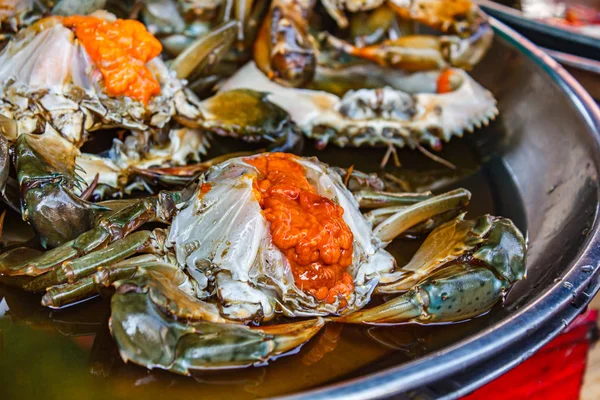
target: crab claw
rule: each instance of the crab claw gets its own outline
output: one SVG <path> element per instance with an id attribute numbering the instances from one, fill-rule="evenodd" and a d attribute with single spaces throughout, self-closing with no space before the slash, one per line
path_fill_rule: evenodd
<path id="1" fill-rule="evenodd" d="M 239 28 L 237 21 L 229 21 L 217 27 L 205 35 L 198 38 L 188 46 L 175 58 L 171 64 L 171 69 L 174 70 L 178 79 L 186 79 L 195 71 L 199 71 L 199 73 L 205 73 L 210 68 L 218 64 L 220 59 L 229 51 L 236 38 Z"/>
<path id="2" fill-rule="evenodd" d="M 41 135 L 22 134 L 18 137 L 15 146 L 15 164 L 21 195 L 21 208 L 23 219 L 29 222 L 40 237 L 41 244 L 45 247 L 55 247 L 67 242 L 82 233 L 92 228 L 93 221 L 99 212 L 107 211 L 107 208 L 83 200 L 75 194 L 75 190 L 80 188 L 80 178 L 75 175 L 75 157 L 78 151 L 71 143 L 65 140 L 52 129 Z"/>
<path id="3" fill-rule="evenodd" d="M 311 1 L 287 0 L 276 0 L 272 2 L 271 7 L 260 29 L 254 45 L 254 59 L 259 68 L 271 79 L 283 85 L 295 87 L 301 86 L 311 81 L 315 73 L 316 63 L 316 46 L 308 31 L 307 20 L 312 8 Z"/>
<path id="4" fill-rule="evenodd" d="M 358 47 L 333 36 L 327 35 L 327 43 L 332 47 L 347 54 L 374 62 L 385 68 L 393 68 L 408 71 L 417 71 L 432 70 L 450 67 L 456 67 L 464 69 L 470 69 L 480 61 L 488 50 L 493 38 L 493 31 L 489 25 L 483 25 L 480 30 L 470 37 L 463 39 L 451 36 L 407 35 L 396 39 L 384 41 L 370 46 Z"/>
<path id="5" fill-rule="evenodd" d="M 290 117 L 287 111 L 267 99 L 269 94 L 247 89 L 236 89 L 220 92 L 200 103 L 200 109 L 203 115 L 202 127 L 223 136 L 233 136 L 249 142 L 259 142 L 263 141 L 270 142 L 272 146 L 267 150 L 276 151 L 282 151 L 297 152 L 301 151 L 303 144 L 303 136 Z"/>
<path id="6" fill-rule="evenodd" d="M 486 19 L 475 2 L 471 0 L 391 0 L 387 3 L 401 18 L 412 21 L 416 21 L 439 31 L 452 34 L 456 34 L 462 37 L 470 36 L 479 29 Z"/>
<path id="7" fill-rule="evenodd" d="M 110 326 L 111 334 L 117 343 L 122 359 L 151 369 L 158 368 L 184 375 L 188 375 L 197 370 L 244 367 L 268 361 L 272 357 L 292 350 L 300 346 L 315 335 L 324 325 L 324 321 L 320 318 L 287 324 L 256 328 L 231 323 L 209 322 L 192 318 L 185 320 L 177 318 L 177 310 L 186 305 L 191 306 L 191 301 L 199 302 L 184 293 L 166 279 L 162 279 L 156 274 L 141 271 L 135 278 L 115 282 L 116 292 L 112 297 Z M 162 286 L 172 285 L 167 292 L 155 290 L 159 297 L 152 295 L 158 277 Z"/>
<path id="8" fill-rule="evenodd" d="M 379 306 L 350 314 L 337 319 L 336 322 L 378 324 L 392 324 L 414 321 L 423 322 L 444 322 L 464 320 L 483 314 L 504 298 L 505 293 L 518 281 L 525 277 L 525 241 L 521 233 L 510 220 L 486 215 L 473 221 L 463 220 L 462 216 L 435 229 L 417 252 L 409 264 L 402 268 L 397 273 L 382 277 L 383 284 L 377 288 L 379 293 L 407 292 Z"/>
<path id="9" fill-rule="evenodd" d="M 328 44 L 340 51 L 375 62 L 385 67 L 414 71 L 437 69 L 451 66 L 466 69 L 470 69 L 480 61 L 490 47 L 493 39 L 493 31 L 489 23 L 475 3 L 469 0 L 392 0 L 387 3 L 398 16 L 406 21 L 417 22 L 442 32 L 443 36 L 415 34 L 404 35 L 399 38 L 364 47 L 355 46 L 332 36 L 328 36 Z"/>

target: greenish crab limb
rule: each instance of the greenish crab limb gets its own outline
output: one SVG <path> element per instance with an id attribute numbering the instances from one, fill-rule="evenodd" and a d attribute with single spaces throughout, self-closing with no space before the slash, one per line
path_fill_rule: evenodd
<path id="1" fill-rule="evenodd" d="M 134 173 L 147 180 L 149 184 L 154 185 L 161 184 L 170 187 L 181 187 L 187 185 L 208 169 L 220 163 L 228 160 L 232 158 L 250 156 L 264 151 L 264 148 L 257 151 L 249 151 L 235 152 L 222 155 L 203 162 L 173 167 L 139 169 L 135 169 Z"/>
<path id="2" fill-rule="evenodd" d="M 408 230 L 437 216 L 455 213 L 468 205 L 471 197 L 471 193 L 464 189 L 457 189 L 419 202 L 399 210 L 374 228 L 374 235 L 380 239 L 384 243 L 389 242 Z"/>
<path id="3" fill-rule="evenodd" d="M 16 137 L 17 133 L 17 126 L 15 121 L 4 116 L 0 115 L 0 195 L 5 199 L 5 191 L 7 182 L 9 177 L 10 165 L 11 161 L 9 151 L 10 146 L 7 137 Z"/>
<path id="4" fill-rule="evenodd" d="M 77 152 L 76 147 L 64 139 L 56 132 L 50 128 L 43 135 L 23 134 L 18 136 L 13 146 L 14 152 L 15 167 L 21 195 L 21 212 L 24 220 L 30 223 L 40 238 L 43 247 L 55 247 L 63 244 L 92 228 L 94 219 L 97 214 L 107 210 L 103 207 L 83 200 L 74 192 L 81 190 L 80 179 L 75 172 L 75 159 Z"/>
<path id="5" fill-rule="evenodd" d="M 298 153 L 302 148 L 304 141 L 304 136 L 290 118 L 289 114 L 284 109 L 266 99 L 269 94 L 249 89 L 235 89 L 227 91 L 222 91 L 203 101 L 199 105 L 203 120 L 199 122 L 202 127 L 219 135 L 236 137 L 245 141 L 257 143 L 262 142 L 269 143 L 268 151 L 280 151 Z M 183 124 L 190 123 L 194 124 L 194 121 L 182 121 Z"/>
<path id="6" fill-rule="evenodd" d="M 420 193 L 395 193 L 379 191 L 361 190 L 353 193 L 354 197 L 358 202 L 360 207 L 369 209 L 373 208 L 377 209 L 385 207 L 398 206 L 410 206 L 431 198 L 433 196 L 430 192 Z"/>
<path id="7" fill-rule="evenodd" d="M 24 286 L 24 290 L 35 291 L 41 291 L 50 286 L 70 281 L 95 271 L 98 267 L 119 261 L 138 251 L 142 251 L 155 243 L 156 236 L 148 238 L 143 230 L 134 234 L 132 239 L 127 238 L 123 241 L 117 241 L 127 236 L 145 223 L 154 221 L 163 222 L 168 222 L 178 203 L 182 200 L 180 192 L 162 192 L 157 196 L 140 199 L 134 203 L 95 221 L 97 226 L 76 238 L 62 245 L 39 255 L 25 258 L 21 257 L 0 257 L 0 275 L 9 276 L 25 276 L 36 277 Z"/>
<path id="8" fill-rule="evenodd" d="M 492 227 L 493 217 L 487 215 L 474 220 L 464 220 L 464 213 L 457 218 L 441 225 L 431 232 L 409 263 L 395 271 L 382 277 L 380 283 L 376 289 L 377 293 L 385 294 L 402 292 L 409 290 L 420 281 L 443 266 L 460 258 L 472 251 L 475 247 L 483 242 Z"/>
<path id="9" fill-rule="evenodd" d="M 498 278 L 490 269 L 459 263 L 450 266 L 433 274 L 409 291 L 379 306 L 359 311 L 333 320 L 337 322 L 364 324 L 395 324 L 409 322 L 419 322 L 423 323 L 460 321 L 474 317 L 486 312 L 504 298 L 504 294 L 510 287 L 509 282 Z"/>
<path id="10" fill-rule="evenodd" d="M 150 231 L 139 231 L 131 234 L 121 240 L 117 240 L 106 247 L 95 251 L 79 258 L 63 262 L 57 272 L 57 276 L 60 281 L 65 281 L 72 283 L 78 279 L 89 275 L 101 267 L 115 263 L 135 254 L 147 252 L 156 252 L 160 251 L 157 247 L 153 233 Z"/>
<path id="11" fill-rule="evenodd" d="M 526 245 L 522 234 L 510 220 L 486 215 L 467 222 L 461 217 L 442 225 L 433 231 L 409 263 L 398 271 L 382 278 L 383 283 L 377 287 L 376 292 L 383 294 L 405 292 L 394 299 L 376 307 L 352 313 L 334 320 L 338 322 L 376 324 L 390 324 L 414 321 L 423 322 L 447 322 L 468 319 L 486 312 L 496 303 L 503 300 L 505 294 L 514 283 L 524 278 L 525 272 Z M 390 284 L 385 282 L 394 279 Z"/>
<path id="12" fill-rule="evenodd" d="M 509 219 L 485 215 L 473 220 L 463 220 L 464 214 L 458 218 L 441 225 L 430 234 L 409 263 L 397 271 L 382 277 L 381 283 L 376 289 L 376 293 L 385 294 L 402 292 L 410 289 L 423 279 L 451 263 L 467 259 L 479 265 L 485 265 L 510 285 L 524 278 L 525 274 L 525 258 L 526 248 L 525 241 L 521 233 Z"/>
<path id="13" fill-rule="evenodd" d="M 222 322 L 215 306 L 197 301 L 176 290 L 178 286 L 187 284 L 188 280 L 186 275 L 176 266 L 165 261 L 159 256 L 152 254 L 144 254 L 124 260 L 114 264 L 97 268 L 95 273 L 83 277 L 72 283 L 61 284 L 50 287 L 42 298 L 42 305 L 52 308 L 60 308 L 95 296 L 119 280 L 133 278 L 140 269 L 150 270 L 158 273 L 152 285 L 152 297 L 167 295 L 178 300 L 179 310 L 176 315 L 181 318 L 187 318 L 194 314 L 199 318 L 205 318 L 213 322 Z M 185 305 L 190 303 L 199 304 L 203 307 L 190 307 Z M 193 308 L 196 314 L 186 311 Z M 198 312 L 203 310 L 204 314 L 198 316 Z"/>
<path id="14" fill-rule="evenodd" d="M 178 79 L 187 79 L 194 73 L 206 73 L 210 68 L 215 66 L 230 49 L 235 40 L 239 30 L 239 23 L 236 21 L 230 21 L 222 24 L 206 34 L 198 38 L 188 45 L 172 62 L 170 66 L 175 72 Z"/>
<path id="15" fill-rule="evenodd" d="M 173 311 L 164 301 L 168 298 L 162 295 L 158 300 L 152 297 L 152 282 L 157 277 L 146 271 L 131 279 L 115 282 L 116 291 L 112 298 L 110 326 L 111 333 L 118 346 L 122 359 L 151 369 L 158 368 L 185 375 L 197 370 L 243 367 L 265 362 L 271 358 L 297 348 L 314 336 L 324 326 L 324 321 L 320 318 L 287 324 L 256 328 L 228 323 L 217 323 L 191 319 L 186 321 L 174 318 Z"/>

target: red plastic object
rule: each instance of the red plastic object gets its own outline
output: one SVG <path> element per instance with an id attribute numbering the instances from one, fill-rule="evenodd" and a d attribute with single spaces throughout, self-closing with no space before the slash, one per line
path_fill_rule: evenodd
<path id="1" fill-rule="evenodd" d="M 578 400 L 586 364 L 588 351 L 591 343 L 591 333 L 596 325 L 598 314 L 596 310 L 589 310 L 581 315 L 559 336 L 544 347 L 533 356 L 512 370 L 462 399 L 463 400 L 495 400 L 518 399 L 541 400 Z"/>

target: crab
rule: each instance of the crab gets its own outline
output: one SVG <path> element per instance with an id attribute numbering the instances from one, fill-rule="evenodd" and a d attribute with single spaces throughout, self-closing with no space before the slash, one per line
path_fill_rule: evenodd
<path id="1" fill-rule="evenodd" d="M 381 162 L 384 166 L 390 154 L 395 154 L 395 147 L 417 148 L 436 161 L 446 162 L 423 148 L 424 144 L 437 151 L 454 136 L 462 137 L 464 133 L 486 125 L 497 116 L 498 110 L 493 95 L 461 69 L 448 69 L 407 74 L 400 71 L 384 69 L 372 64 L 359 64 L 341 69 L 330 69 L 320 68 L 311 90 L 286 87 L 270 80 L 252 62 L 241 69 L 222 86 L 223 91 L 245 88 L 269 93 L 268 100 L 289 112 L 291 118 L 308 137 L 316 140 L 318 148 L 323 148 L 330 142 L 338 146 L 367 146 L 383 145 L 388 147 L 388 152 Z"/>
<path id="2" fill-rule="evenodd" d="M 432 323 L 465 320 L 484 313 L 503 299 L 507 291 L 525 275 L 525 240 L 510 219 L 486 215 L 467 221 L 462 210 L 470 200 L 470 193 L 462 188 L 441 195 L 380 193 L 366 190 L 351 193 L 336 170 L 317 160 L 283 153 L 265 153 L 248 157 L 233 158 L 213 166 L 200 176 L 196 184 L 180 192 L 161 192 L 158 196 L 127 201 L 97 220 L 94 228 L 68 243 L 44 253 L 18 248 L 0 255 L 0 277 L 29 291 L 46 291 L 41 303 L 56 309 L 92 297 L 102 288 L 112 285 L 110 329 L 122 358 L 148 368 L 160 368 L 183 375 L 206 369 L 258 365 L 301 346 L 329 322 L 364 324 Z M 409 232 L 423 234 L 431 232 L 409 263 L 400 267 L 385 247 L 395 238 Z M 366 309 L 375 294 L 396 295 L 390 300 Z M 171 225 L 144 231 L 139 227 L 150 221 L 160 221 Z M 292 322 L 277 321 L 281 316 Z M 371 208 L 363 215 L 360 209 Z"/>
<path id="3" fill-rule="evenodd" d="M 485 16 L 471 0 L 371 0 L 367 1 L 345 0 L 322 0 L 322 4 L 340 28 L 346 29 L 350 25 L 343 11 L 357 12 L 374 11 L 372 16 L 360 15 L 357 19 L 361 27 L 352 26 L 350 32 L 354 37 L 356 44 L 345 41 L 330 33 L 324 32 L 325 42 L 334 49 L 355 57 L 369 60 L 385 67 L 413 71 L 436 70 L 452 67 L 470 69 L 481 60 L 490 46 L 493 38 L 493 32 Z M 261 71 L 281 85 L 297 87 L 305 86 L 312 81 L 318 65 L 328 65 L 330 57 L 319 57 L 324 53 L 329 53 L 312 34 L 309 22 L 313 14 L 314 0 L 274 0 L 260 30 L 254 46 L 254 61 Z M 442 31 L 446 36 L 415 34 L 409 25 L 412 21 Z M 397 17 L 400 21 L 393 27 Z"/>
<path id="4" fill-rule="evenodd" d="M 100 208 L 84 200 L 97 188 L 108 188 L 117 194 L 140 188 L 140 181 L 131 182 L 130 172 L 154 166 L 178 165 L 197 160 L 207 149 L 209 131 L 221 135 L 231 135 L 252 141 L 268 139 L 276 147 L 297 144 L 299 138 L 285 111 L 267 101 L 262 93 L 244 90 L 221 93 L 201 101 L 186 88 L 183 78 L 200 63 L 211 64 L 206 59 L 224 43 L 203 36 L 190 46 L 194 49 L 175 60 L 169 68 L 158 56 L 162 46 L 139 21 L 119 20 L 104 11 L 91 16 L 47 17 L 20 31 L 0 53 L 0 111 L 3 142 L 1 159 L 7 168 L 10 152 L 14 153 L 22 214 L 40 236 L 43 245 L 51 247 L 62 244 L 88 229 Z M 117 138 L 105 156 L 80 152 L 80 148 L 92 134 L 110 129 L 120 129 L 129 134 L 122 140 Z M 235 37 L 238 25 L 231 23 L 221 28 L 222 38 Z M 103 43 L 109 43 L 119 51 L 103 52 Z M 57 215 L 69 216 L 67 226 L 56 220 Z M 51 197 L 57 207 L 44 207 Z M 4 189 L 8 178 L 2 180 L 2 194 L 8 198 Z M 20 202 L 13 197 L 9 203 L 15 206 Z M 118 59 L 101 59 L 107 54 Z M 116 40 L 128 35 L 131 40 Z"/>

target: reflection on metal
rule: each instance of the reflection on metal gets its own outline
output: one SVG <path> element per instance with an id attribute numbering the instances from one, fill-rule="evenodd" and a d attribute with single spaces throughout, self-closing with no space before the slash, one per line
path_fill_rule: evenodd
<path id="1" fill-rule="evenodd" d="M 564 65 L 595 73 L 600 75 L 600 62 L 598 61 L 565 53 L 549 49 L 543 48 L 542 49 L 557 61 Z"/>

